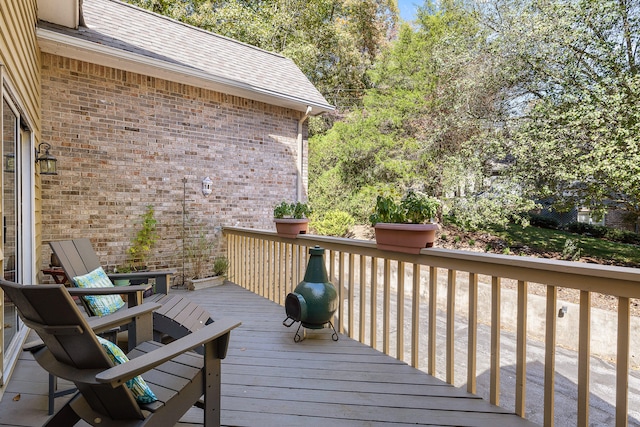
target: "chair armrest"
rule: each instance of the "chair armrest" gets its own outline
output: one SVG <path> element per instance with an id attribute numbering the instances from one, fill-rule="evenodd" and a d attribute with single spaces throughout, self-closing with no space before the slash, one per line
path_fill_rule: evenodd
<path id="1" fill-rule="evenodd" d="M 108 275 L 111 280 L 124 279 L 143 279 L 154 278 L 156 283 L 154 292 L 167 295 L 169 292 L 169 288 L 172 275 L 176 274 L 176 269 L 167 269 L 165 270 L 156 270 L 139 272 L 121 273 L 114 273 Z"/>
<path id="2" fill-rule="evenodd" d="M 96 375 L 96 381 L 100 383 L 110 383 L 115 387 L 138 375 L 142 374 L 147 371 L 179 355 L 199 346 L 224 337 L 233 329 L 241 325 L 241 322 L 229 319 L 220 319 L 192 333 L 150 352 L 130 360 L 129 362 L 107 369 Z"/>
<path id="3" fill-rule="evenodd" d="M 87 288 L 79 288 L 73 287 L 67 289 L 70 295 L 75 296 L 100 295 L 111 295 L 124 294 L 126 295 L 135 294 L 138 292 L 143 292 L 151 288 L 152 285 L 147 284 L 145 285 L 119 286 L 109 287 Z"/>
<path id="4" fill-rule="evenodd" d="M 96 334 L 109 330 L 115 327 L 121 326 L 136 321 L 146 315 L 152 316 L 154 311 L 161 307 L 161 304 L 153 303 L 146 303 L 133 307 L 119 310 L 107 316 L 97 317 L 91 317 L 86 320 Z"/>

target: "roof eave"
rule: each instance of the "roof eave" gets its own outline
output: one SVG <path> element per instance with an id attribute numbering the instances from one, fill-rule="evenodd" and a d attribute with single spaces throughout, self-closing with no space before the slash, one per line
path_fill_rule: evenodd
<path id="1" fill-rule="evenodd" d="M 72 37 L 42 28 L 37 28 L 37 34 L 39 46 L 42 52 L 48 53 L 132 72 L 212 90 L 227 94 L 299 111 L 306 112 L 308 105 L 312 107 L 311 115 L 317 115 L 334 110 L 334 107 L 328 104 L 290 96 L 241 82 L 220 77 L 193 68 L 156 59 Z"/>

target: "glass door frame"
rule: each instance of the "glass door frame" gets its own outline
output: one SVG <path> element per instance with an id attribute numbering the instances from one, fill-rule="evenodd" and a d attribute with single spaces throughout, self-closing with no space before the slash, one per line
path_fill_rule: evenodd
<path id="1" fill-rule="evenodd" d="M 16 117 L 15 170 L 15 178 L 16 244 L 15 281 L 22 283 L 35 284 L 35 206 L 35 159 L 33 127 L 20 104 L 13 95 L 17 93 L 12 87 L 4 72 L 4 67 L 0 66 L 0 108 L 4 108 L 5 102 Z M 28 330 L 18 317 L 17 331 L 10 343 L 4 343 L 4 302 L 0 308 L 0 323 L 3 333 L 0 362 L 0 387 L 6 383 L 17 361 Z M 4 191 L 0 195 L 0 205 L 4 210 Z M 2 253 L 2 264 L 4 265 L 4 253 Z M 3 151 L 1 159 L 5 159 Z M 3 348 L 7 345 L 6 352 Z M 0 184 L 4 185 L 3 180 Z"/>

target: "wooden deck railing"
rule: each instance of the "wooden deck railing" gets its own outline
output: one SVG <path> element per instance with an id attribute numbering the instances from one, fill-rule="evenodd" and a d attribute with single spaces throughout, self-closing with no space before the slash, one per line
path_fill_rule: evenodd
<path id="1" fill-rule="evenodd" d="M 595 292 L 617 297 L 617 339 L 615 387 L 616 426 L 628 425 L 628 387 L 630 364 L 630 300 L 640 298 L 640 270 L 590 264 L 432 248 L 423 250 L 418 256 L 377 250 L 373 242 L 301 234 L 297 239 L 285 239 L 270 231 L 225 227 L 231 281 L 281 304 L 304 276 L 308 248 L 318 245 L 326 250 L 325 259 L 330 277 L 337 289 L 340 302 L 334 323 L 339 332 L 347 332 L 349 336 L 438 376 L 438 371 L 453 385 L 457 369 L 466 369 L 466 389 L 476 394 L 478 331 L 479 313 L 489 310 L 487 323 L 490 329 L 489 400 L 494 404 L 500 405 L 501 332 L 511 322 L 516 337 L 515 364 L 515 390 L 508 391 L 514 395 L 515 412 L 524 418 L 527 381 L 527 321 L 530 308 L 528 286 L 532 283 L 546 285 L 546 304 L 541 325 L 544 331 L 544 426 L 554 426 L 554 415 L 558 305 L 558 288 L 577 289 L 580 298 L 578 335 L 577 426 L 589 426 L 590 367 L 592 319 L 591 294 Z M 507 281 L 513 281 L 516 293 L 515 322 L 506 321 L 501 313 L 503 285 Z M 438 310 L 445 312 L 444 366 L 436 366 Z M 459 305 L 464 306 L 468 332 L 466 337 L 456 337 L 456 322 L 460 322 Z M 466 362 L 456 363 L 455 343 L 466 339 Z M 488 284 L 489 302 L 478 304 L 479 277 Z M 469 301 L 456 301 L 457 288 L 463 282 Z M 446 297 L 438 296 L 439 278 L 445 279 Z M 421 320 L 421 301 L 426 301 L 426 319 Z M 419 329 L 427 325 L 426 334 Z"/>

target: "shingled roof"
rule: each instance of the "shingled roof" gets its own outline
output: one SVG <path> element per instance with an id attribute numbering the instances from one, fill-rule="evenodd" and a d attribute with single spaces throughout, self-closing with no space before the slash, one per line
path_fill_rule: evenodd
<path id="1" fill-rule="evenodd" d="M 82 0 L 82 16 L 84 25 L 74 29 L 39 21 L 38 26 L 38 38 L 41 51 L 201 87 L 306 112 L 308 106 L 312 107 L 311 114 L 318 114 L 334 109 L 301 71 L 290 59 L 168 18 L 117 0 Z"/>

